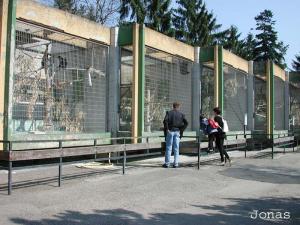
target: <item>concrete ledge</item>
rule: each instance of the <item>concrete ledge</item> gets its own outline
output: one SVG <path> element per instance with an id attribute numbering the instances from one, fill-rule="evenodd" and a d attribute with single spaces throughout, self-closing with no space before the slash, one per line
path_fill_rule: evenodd
<path id="1" fill-rule="evenodd" d="M 48 27 L 52 27 L 67 33 L 89 39 L 95 40 L 110 45 L 110 29 L 100 25 L 87 19 L 74 15 L 64 11 L 43 5 L 37 2 L 30 0 L 18 0 L 17 5 L 17 18 L 24 19 L 30 21 L 37 22 L 44 25 Z"/>

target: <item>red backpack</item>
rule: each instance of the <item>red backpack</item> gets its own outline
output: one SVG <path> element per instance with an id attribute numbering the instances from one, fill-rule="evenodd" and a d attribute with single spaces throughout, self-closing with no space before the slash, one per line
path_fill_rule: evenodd
<path id="1" fill-rule="evenodd" d="M 209 126 L 211 126 L 211 128 L 215 129 L 219 128 L 219 124 L 213 120 L 212 119 L 208 119 Z"/>

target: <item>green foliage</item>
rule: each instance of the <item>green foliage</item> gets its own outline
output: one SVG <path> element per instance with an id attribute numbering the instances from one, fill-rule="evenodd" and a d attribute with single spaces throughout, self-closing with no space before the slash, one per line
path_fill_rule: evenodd
<path id="1" fill-rule="evenodd" d="M 247 60 L 253 60 L 254 58 L 254 51 L 256 44 L 256 40 L 253 34 L 252 33 L 248 33 L 247 37 L 242 41 L 243 45 L 242 49 L 241 50 L 238 54 L 242 57 Z"/>
<path id="2" fill-rule="evenodd" d="M 137 23 L 142 24 L 145 22 L 147 10 L 147 0 L 123 0 L 121 1 L 120 14 L 120 20 L 123 21 L 127 19 L 129 16 L 130 21 L 133 21 Z"/>
<path id="3" fill-rule="evenodd" d="M 300 72 L 300 54 L 295 56 L 295 60 L 293 60 L 292 66 L 294 70 L 294 71 L 299 72 Z"/>
<path id="4" fill-rule="evenodd" d="M 269 10 L 265 10 L 255 17 L 256 23 L 256 30 L 258 33 L 256 36 L 256 44 L 254 50 L 254 59 L 257 61 L 264 61 L 269 59 L 274 61 L 274 62 L 282 67 L 286 67 L 284 57 L 288 48 L 284 43 L 278 40 L 278 33 L 276 32 L 274 27 L 276 22 L 273 18 L 273 12 Z"/>
<path id="5" fill-rule="evenodd" d="M 151 28 L 158 31 L 166 34 L 170 36 L 174 36 L 174 29 L 172 29 L 172 8 L 170 11 L 170 8 L 171 0 L 152 0 L 147 9 L 148 15 L 146 25 Z"/>
<path id="6" fill-rule="evenodd" d="M 208 11 L 205 4 L 202 0 L 177 0 L 178 8 L 174 10 L 174 25 L 176 32 L 176 38 L 189 44 L 196 46 L 207 46 L 216 43 L 218 38 L 222 37 L 222 33 L 218 33 L 219 28 L 220 30 L 221 25 L 216 23 L 216 19 L 212 12 Z"/>
<path id="7" fill-rule="evenodd" d="M 141 24 L 145 24 L 146 26 L 170 36 L 174 36 L 174 31 L 172 28 L 172 8 L 170 10 L 171 0 L 123 0 L 121 4 L 120 11 L 120 19 L 122 23 L 127 22 L 135 22 Z"/>
<path id="8" fill-rule="evenodd" d="M 54 0 L 53 5 L 55 7 L 62 10 L 70 12 L 70 13 L 82 16 L 84 16 L 85 12 L 85 8 L 83 4 L 80 4 L 78 0 Z"/>

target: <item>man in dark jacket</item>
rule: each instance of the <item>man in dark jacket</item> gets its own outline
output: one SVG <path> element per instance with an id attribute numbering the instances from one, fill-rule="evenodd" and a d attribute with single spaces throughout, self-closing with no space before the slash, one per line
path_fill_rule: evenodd
<path id="1" fill-rule="evenodd" d="M 218 149 L 220 153 L 221 159 L 221 164 L 219 164 L 223 166 L 225 165 L 224 158 L 224 154 L 230 166 L 231 164 L 231 160 L 227 152 L 224 148 L 224 141 L 226 134 L 223 130 L 224 128 L 224 124 L 223 119 L 221 115 L 221 110 L 217 107 L 213 109 L 213 111 L 215 115 L 214 119 L 219 125 L 218 132 L 216 135 L 216 146 Z"/>
<path id="2" fill-rule="evenodd" d="M 163 122 L 164 123 L 164 127 L 166 142 L 165 163 L 162 167 L 168 168 L 170 165 L 170 160 L 172 149 L 173 147 L 174 151 L 174 162 L 173 167 L 176 168 L 178 167 L 179 153 L 179 146 L 180 140 L 183 136 L 183 132 L 186 128 L 188 126 L 188 122 L 185 118 L 184 114 L 179 111 L 180 105 L 178 102 L 174 102 L 173 105 L 173 110 L 167 112 Z"/>

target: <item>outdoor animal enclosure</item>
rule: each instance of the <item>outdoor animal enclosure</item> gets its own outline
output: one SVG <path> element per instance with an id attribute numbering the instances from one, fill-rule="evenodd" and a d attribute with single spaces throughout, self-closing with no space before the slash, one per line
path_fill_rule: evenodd
<path id="1" fill-rule="evenodd" d="M 17 21 L 16 26 L 16 34 L 13 87 L 12 110 L 12 126 L 13 133 L 19 134 L 26 133 L 50 133 L 50 134 L 62 132 L 69 133 L 81 133 L 104 132 L 106 129 L 106 87 L 108 47 L 103 45 L 98 44 L 76 37 L 65 34 L 39 26 L 26 23 L 21 21 Z"/>
<path id="2" fill-rule="evenodd" d="M 192 46 L 179 41 L 139 24 L 129 24 L 118 27 L 108 28 L 71 14 L 28 0 L 21 0 L 17 3 L 15 15 L 11 14 L 15 20 L 8 22 L 6 11 L 1 14 L 1 52 L 5 57 L 1 58 L 1 71 L 0 84 L 5 93 L 1 98 L 1 139 L 22 141 L 37 139 L 50 140 L 59 139 L 115 137 L 131 136 L 133 141 L 145 135 L 162 135 L 161 129 L 166 111 L 171 109 L 173 101 L 178 101 L 189 123 L 187 134 L 195 135 L 199 130 L 199 117 L 201 113 L 212 117 L 212 108 L 218 106 L 223 110 L 223 114 L 229 125 L 230 133 L 243 134 L 244 124 L 247 132 L 287 132 L 292 128 L 296 131 L 300 128 L 299 99 L 299 78 L 290 75 L 270 61 L 262 62 L 247 61 L 218 45 L 205 47 Z M 6 46 L 6 40 L 11 40 Z"/>

